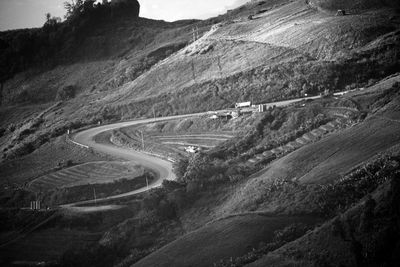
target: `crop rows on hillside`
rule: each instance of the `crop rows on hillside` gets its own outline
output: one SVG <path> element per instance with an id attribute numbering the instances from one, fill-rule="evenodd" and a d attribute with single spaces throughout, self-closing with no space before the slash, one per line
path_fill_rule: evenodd
<path id="1" fill-rule="evenodd" d="M 70 187 L 79 185 L 90 184 L 107 183 L 122 179 L 132 179 L 142 174 L 144 170 L 138 167 L 122 163 L 113 163 L 97 162 L 95 163 L 89 163 L 65 169 L 45 175 L 31 182 L 29 188 L 34 191 L 45 191 L 57 188 Z"/>

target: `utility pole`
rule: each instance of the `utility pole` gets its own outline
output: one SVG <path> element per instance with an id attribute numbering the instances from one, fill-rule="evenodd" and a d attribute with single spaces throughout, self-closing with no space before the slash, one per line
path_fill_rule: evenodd
<path id="1" fill-rule="evenodd" d="M 140 129 L 141 134 L 142 144 L 142 150 L 144 151 L 145 146 L 144 143 L 143 131 L 141 130 Z"/>
<path id="2" fill-rule="evenodd" d="M 147 174 L 145 177 L 146 181 L 146 187 L 148 191 L 149 188 L 149 186 Z"/>
<path id="3" fill-rule="evenodd" d="M 194 42 L 199 39 L 199 30 L 197 25 L 196 28 L 192 28 L 192 37 L 193 35 L 192 39 L 192 42 Z"/>
<path id="4" fill-rule="evenodd" d="M 195 68 L 194 61 L 192 58 L 191 64 L 192 70 L 193 79 L 195 82 L 196 78 L 195 73 Z"/>
<path id="5" fill-rule="evenodd" d="M 221 57 L 222 56 L 218 56 L 217 61 L 217 62 L 219 69 L 220 74 L 220 78 L 222 78 L 222 72 L 221 59 L 220 61 Z"/>
<path id="6" fill-rule="evenodd" d="M 95 204 L 97 207 L 97 201 L 96 194 L 95 187 L 93 187 L 93 191 Z"/>

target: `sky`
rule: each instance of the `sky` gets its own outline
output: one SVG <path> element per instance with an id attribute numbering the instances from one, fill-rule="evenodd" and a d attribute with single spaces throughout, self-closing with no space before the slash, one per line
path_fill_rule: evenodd
<path id="1" fill-rule="evenodd" d="M 224 13 L 228 9 L 236 7 L 250 0 L 160 0 L 139 0 L 141 7 L 140 17 L 173 21 L 183 19 L 204 19 Z M 65 11 L 62 3 L 67 0 L 0 0 L 0 31 L 12 29 L 40 27 L 45 23 L 45 13 L 50 13 L 51 15 L 63 18 Z"/>

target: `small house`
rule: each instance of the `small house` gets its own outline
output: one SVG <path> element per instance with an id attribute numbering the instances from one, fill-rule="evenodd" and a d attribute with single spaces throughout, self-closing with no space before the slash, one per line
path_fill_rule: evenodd
<path id="1" fill-rule="evenodd" d="M 247 101 L 249 102 L 243 102 L 237 103 L 235 104 L 235 108 L 242 108 L 251 107 L 251 101 Z"/>

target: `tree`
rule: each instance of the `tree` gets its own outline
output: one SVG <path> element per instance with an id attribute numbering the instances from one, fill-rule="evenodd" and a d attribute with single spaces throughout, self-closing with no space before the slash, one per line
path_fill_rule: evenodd
<path id="1" fill-rule="evenodd" d="M 57 95 L 57 100 L 66 100 L 74 98 L 77 90 L 77 87 L 72 85 L 68 85 L 70 86 L 63 87 L 58 90 Z"/>
<path id="2" fill-rule="evenodd" d="M 188 166 L 189 162 L 189 160 L 185 158 L 186 159 L 181 159 L 174 163 L 173 168 L 174 172 L 180 180 L 183 178 Z"/>
<path id="3" fill-rule="evenodd" d="M 49 22 L 51 18 L 51 14 L 49 13 L 45 13 L 46 21 L 46 23 L 45 24 Z"/>
<path id="4" fill-rule="evenodd" d="M 45 15 L 46 21 L 43 27 L 46 29 L 53 28 L 54 28 L 58 25 L 57 24 L 61 23 L 61 18 L 59 17 L 52 17 L 50 13 L 46 13 Z"/>
<path id="5" fill-rule="evenodd" d="M 82 0 L 70 0 L 70 2 L 66 1 L 64 3 L 64 8 L 65 8 L 67 12 L 65 16 L 66 20 L 67 19 L 73 16 L 77 15 L 82 12 L 84 1 Z"/>

